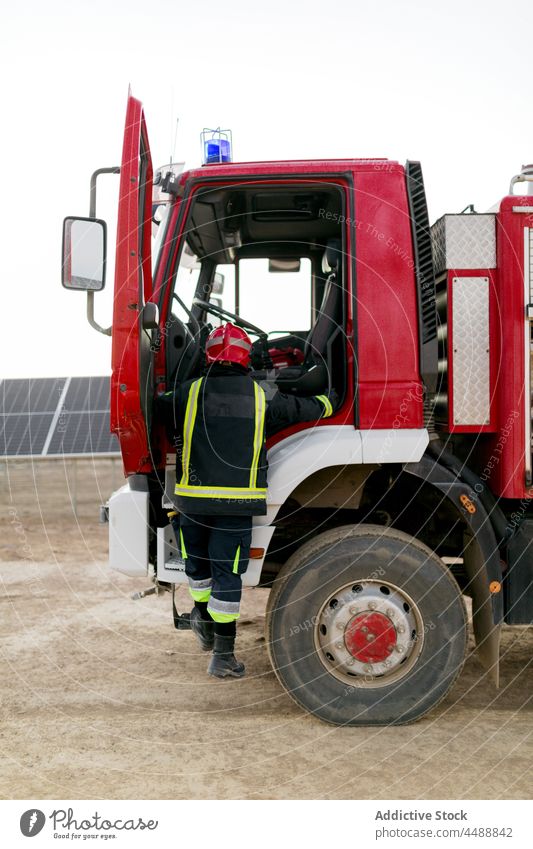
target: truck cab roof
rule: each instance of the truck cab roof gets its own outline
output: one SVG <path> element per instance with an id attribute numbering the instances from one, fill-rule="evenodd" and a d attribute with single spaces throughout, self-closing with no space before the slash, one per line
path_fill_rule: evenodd
<path id="1" fill-rule="evenodd" d="M 219 177 L 227 177 L 233 179 L 238 176 L 247 176 L 251 174 L 265 175 L 296 174 L 300 175 L 311 174 L 337 173 L 345 171 L 356 171 L 379 170 L 396 171 L 404 169 L 398 162 L 384 158 L 343 158 L 335 159 L 284 160 L 274 161 L 248 161 L 205 165 L 185 172 L 183 176 L 197 179 Z"/>

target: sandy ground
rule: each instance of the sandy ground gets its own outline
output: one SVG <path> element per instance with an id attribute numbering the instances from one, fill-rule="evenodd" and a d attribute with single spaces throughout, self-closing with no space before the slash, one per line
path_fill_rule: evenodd
<path id="1" fill-rule="evenodd" d="M 168 594 L 133 602 L 129 595 L 146 584 L 110 572 L 106 564 L 107 528 L 97 525 L 97 506 L 119 482 L 119 466 L 112 475 L 109 463 L 79 463 L 77 471 L 60 463 L 0 467 L 1 647 L 1 736 L 0 797 L 5 798 L 373 798 L 424 799 L 531 798 L 533 747 L 533 628 L 503 629 L 502 689 L 494 691 L 473 653 L 451 695 L 430 715 L 413 726 L 377 729 L 330 727 L 303 713 L 281 689 L 269 666 L 263 634 L 267 590 L 247 590 L 244 596 L 238 653 L 250 671 L 243 681 L 218 682 L 206 677 L 206 656 L 198 650 L 192 634 L 173 630 Z M 181 610 L 189 607 L 185 589 L 177 597 Z"/>

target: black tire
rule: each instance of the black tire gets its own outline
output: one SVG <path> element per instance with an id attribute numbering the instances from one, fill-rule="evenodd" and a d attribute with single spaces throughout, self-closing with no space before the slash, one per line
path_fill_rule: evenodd
<path id="1" fill-rule="evenodd" d="M 439 557 L 422 543 L 402 532 L 378 526 L 342 526 L 321 534 L 302 546 L 285 564 L 275 582 L 267 605 L 266 638 L 271 663 L 283 688 L 305 710 L 325 721 L 337 725 L 383 725 L 408 723 L 418 719 L 432 709 L 447 695 L 463 667 L 467 642 L 467 616 L 460 590 L 454 578 Z M 416 617 L 416 629 L 409 632 L 408 656 L 399 659 L 393 652 L 403 648 L 386 648 L 397 667 L 393 672 L 356 677 L 345 667 L 331 664 L 319 640 L 330 639 L 319 635 L 328 632 L 323 622 L 342 586 L 345 600 L 348 592 L 387 592 L 390 598 L 412 600 L 413 604 L 404 603 L 405 616 Z M 355 608 L 343 600 L 339 610 L 348 617 Z M 331 636 L 340 647 L 342 635 L 331 626 Z M 342 651 L 346 652 L 347 626 L 342 643 Z M 389 609 L 396 620 L 399 608 Z"/>

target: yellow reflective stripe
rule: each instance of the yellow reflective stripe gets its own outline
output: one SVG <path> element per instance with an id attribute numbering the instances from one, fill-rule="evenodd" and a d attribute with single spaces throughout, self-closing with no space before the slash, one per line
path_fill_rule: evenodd
<path id="1" fill-rule="evenodd" d="M 232 570 L 234 574 L 238 574 L 238 570 L 240 555 L 241 546 L 239 545 L 235 556 L 233 566 L 233 570 Z"/>
<path id="2" fill-rule="evenodd" d="M 215 622 L 224 623 L 230 622 L 238 619 L 240 615 L 239 613 L 231 614 L 214 612 L 214 611 L 210 609 L 208 604 L 208 611 L 211 617 Z"/>
<path id="3" fill-rule="evenodd" d="M 190 497 L 216 498 L 219 497 L 229 499 L 258 498 L 266 499 L 266 488 L 253 488 L 219 487 L 199 486 L 176 484 L 175 489 L 175 494 Z"/>
<path id="4" fill-rule="evenodd" d="M 315 398 L 322 402 L 325 408 L 324 412 L 323 417 L 328 417 L 332 415 L 333 409 L 331 404 L 327 396 L 323 395 L 319 395 Z"/>
<path id="5" fill-rule="evenodd" d="M 211 594 L 211 589 L 203 590 L 194 590 L 189 588 L 189 592 L 191 596 L 195 601 L 204 602 L 208 602 L 210 598 Z"/>
<path id="6" fill-rule="evenodd" d="M 183 535 L 181 527 L 180 530 L 180 540 L 182 559 L 187 559 L 187 553 Z"/>
<path id="7" fill-rule="evenodd" d="M 189 392 L 184 421 L 182 460 L 182 475 L 181 484 L 188 484 L 190 458 L 193 429 L 197 412 L 198 395 L 203 378 L 200 378 L 191 385 Z"/>
<path id="8" fill-rule="evenodd" d="M 205 485 L 207 486 L 196 486 L 191 484 L 185 485 L 177 484 L 175 488 L 198 490 L 202 491 L 231 492 L 236 491 L 246 493 L 252 491 L 260 493 L 266 493 L 266 488 L 260 488 L 256 487 L 252 489 L 248 487 L 214 486 Z"/>
<path id="9" fill-rule="evenodd" d="M 263 442 L 263 437 L 266 406 L 266 397 L 262 388 L 254 381 L 255 411 L 254 442 L 253 445 L 253 456 L 250 474 L 249 484 L 251 488 L 255 488 L 257 484 L 258 466 L 259 458 Z"/>

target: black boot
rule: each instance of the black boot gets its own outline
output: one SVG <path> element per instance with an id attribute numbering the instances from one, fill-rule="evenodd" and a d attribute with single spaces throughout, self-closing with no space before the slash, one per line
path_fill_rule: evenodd
<path id="1" fill-rule="evenodd" d="M 201 611 L 196 607 L 194 607 L 190 615 L 190 620 L 191 628 L 197 638 L 200 645 L 203 651 L 210 651 L 213 649 L 214 641 L 214 622 L 211 620 L 205 620 L 202 616 Z"/>
<path id="2" fill-rule="evenodd" d="M 215 633 L 214 642 L 213 654 L 207 671 L 209 675 L 219 678 L 224 678 L 229 677 L 240 678 L 244 676 L 245 672 L 245 668 L 244 664 L 236 660 L 234 653 L 235 636 L 222 636 Z"/>

